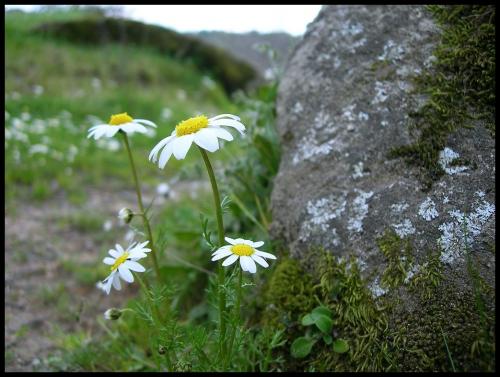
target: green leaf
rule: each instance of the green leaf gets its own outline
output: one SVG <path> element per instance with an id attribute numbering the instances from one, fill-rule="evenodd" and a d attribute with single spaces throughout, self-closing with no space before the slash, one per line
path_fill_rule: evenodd
<path id="1" fill-rule="evenodd" d="M 315 342 L 315 340 L 308 338 L 304 337 L 300 337 L 296 339 L 295 339 L 291 346 L 291 349 L 290 349 L 292 357 L 297 358 L 303 358 L 307 356 L 310 352 Z"/>
<path id="2" fill-rule="evenodd" d="M 307 314 L 302 318 L 302 322 L 301 322 L 303 326 L 307 326 L 311 325 L 315 323 L 315 321 L 312 315 L 311 314 Z"/>
<path id="3" fill-rule="evenodd" d="M 334 352 L 339 353 L 344 353 L 348 351 L 349 349 L 349 347 L 348 342 L 342 339 L 337 339 L 333 344 L 333 348 Z"/>
<path id="4" fill-rule="evenodd" d="M 332 312 L 327 307 L 323 306 L 320 306 L 313 309 L 312 313 L 322 315 L 327 317 L 332 318 Z"/>
<path id="5" fill-rule="evenodd" d="M 332 319 L 331 318 L 324 315 L 316 314 L 313 315 L 315 325 L 324 333 L 328 334 L 332 331 L 333 323 Z"/>
<path id="6" fill-rule="evenodd" d="M 326 344 L 329 345 L 333 342 L 333 340 L 332 336 L 325 334 L 324 336 L 323 334 L 323 339 Z"/>

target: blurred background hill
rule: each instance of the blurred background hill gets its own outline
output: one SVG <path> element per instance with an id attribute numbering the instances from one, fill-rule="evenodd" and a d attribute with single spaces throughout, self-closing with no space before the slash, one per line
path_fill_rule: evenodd
<path id="1" fill-rule="evenodd" d="M 286 61 L 295 45 L 297 44 L 301 37 L 293 36 L 287 33 L 261 33 L 257 32 L 241 33 L 231 33 L 216 31 L 202 31 L 202 32 L 190 34 L 227 51 L 238 58 L 252 65 L 262 77 L 266 77 L 272 68 L 268 59 L 258 48 L 259 45 L 269 45 L 276 53 L 277 63 L 281 68 Z"/>

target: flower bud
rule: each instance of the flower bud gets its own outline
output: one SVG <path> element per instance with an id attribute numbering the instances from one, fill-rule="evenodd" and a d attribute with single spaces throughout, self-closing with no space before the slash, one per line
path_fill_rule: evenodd
<path id="1" fill-rule="evenodd" d="M 118 216 L 118 218 L 124 221 L 124 223 L 129 224 L 132 219 L 134 216 L 133 212 L 129 209 L 127 208 L 123 208 L 119 211 Z"/>
<path id="2" fill-rule="evenodd" d="M 122 311 L 118 309 L 114 308 L 113 308 L 106 310 L 104 314 L 105 319 L 110 320 L 116 320 L 122 315 Z"/>

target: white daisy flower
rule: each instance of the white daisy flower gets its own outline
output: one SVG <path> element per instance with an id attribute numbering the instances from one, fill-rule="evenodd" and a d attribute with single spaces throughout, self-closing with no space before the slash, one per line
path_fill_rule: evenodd
<path id="1" fill-rule="evenodd" d="M 225 239 L 230 245 L 226 245 L 215 251 L 212 255 L 212 261 L 216 261 L 223 258 L 228 257 L 223 261 L 222 266 L 228 266 L 234 263 L 239 258 L 242 270 L 252 273 L 256 273 L 256 266 L 255 262 L 265 268 L 270 266 L 264 258 L 275 259 L 277 258 L 272 254 L 255 249 L 264 245 L 264 241 L 254 242 L 240 238 L 236 239 L 232 239 L 226 236 Z"/>
<path id="2" fill-rule="evenodd" d="M 222 114 L 209 118 L 203 115 L 191 118 L 180 122 L 170 136 L 160 141 L 151 151 L 149 158 L 152 162 L 156 163 L 158 159 L 158 155 L 161 149 L 164 148 L 159 157 L 159 166 L 162 170 L 170 158 L 172 154 L 179 160 L 184 159 L 190 147 L 193 142 L 202 148 L 210 152 L 213 152 L 219 149 L 218 137 L 227 141 L 233 140 L 233 136 L 221 126 L 233 127 L 243 135 L 246 127 L 240 122 L 240 117 L 230 114 Z"/>
<path id="3" fill-rule="evenodd" d="M 111 257 L 105 257 L 102 262 L 110 266 L 111 274 L 101 283 L 103 284 L 98 287 L 109 294 L 112 285 L 117 290 L 121 289 L 120 277 L 128 283 L 132 283 L 135 280 L 131 271 L 140 272 L 144 272 L 145 268 L 140 264 L 135 261 L 139 260 L 147 256 L 146 253 L 151 251 L 151 249 L 143 247 L 150 241 L 146 241 L 140 244 L 131 244 L 125 251 L 119 243 L 115 245 L 116 249 L 111 249 L 108 251 Z"/>
<path id="4" fill-rule="evenodd" d="M 148 120 L 142 119 L 134 119 L 126 113 L 123 113 L 112 115 L 108 123 L 109 124 L 102 124 L 91 127 L 88 132 L 88 138 L 93 136 L 96 140 L 103 136 L 108 137 L 112 137 L 120 130 L 126 133 L 131 133 L 135 132 L 146 133 L 147 129 L 144 125 L 150 126 L 156 128 L 156 125 L 152 122 Z"/>

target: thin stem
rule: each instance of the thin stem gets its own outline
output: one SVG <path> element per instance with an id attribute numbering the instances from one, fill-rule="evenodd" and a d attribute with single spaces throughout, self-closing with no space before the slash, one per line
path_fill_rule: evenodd
<path id="1" fill-rule="evenodd" d="M 137 176 L 136 170 L 131 151 L 128 140 L 127 133 L 120 131 L 123 136 L 124 141 L 128 154 L 133 175 L 137 197 L 137 199 L 140 211 L 143 215 L 143 223 L 148 235 L 149 242 L 152 252 L 153 263 L 156 275 L 159 282 L 161 278 L 160 274 L 156 254 L 156 250 L 154 246 L 153 238 L 150 226 L 149 221 L 145 215 L 139 183 Z"/>
<path id="2" fill-rule="evenodd" d="M 144 294 L 146 295 L 147 301 L 153 314 L 153 320 L 155 323 L 155 329 L 159 329 L 163 319 L 156 305 L 153 301 L 150 295 L 147 285 L 137 273 L 133 273 L 139 282 Z M 165 349 L 165 356 L 167 363 L 169 371 L 173 371 L 170 355 L 169 349 Z M 160 324 L 157 323 L 160 322 Z"/>
<path id="3" fill-rule="evenodd" d="M 456 370 L 448 345 L 446 337 L 443 331 L 441 326 L 439 326 L 441 331 L 442 337 L 443 337 L 446 348 L 447 354 L 451 364 L 454 373 Z"/>
<path id="4" fill-rule="evenodd" d="M 224 230 L 222 213 L 220 197 L 213 169 L 210 162 L 207 154 L 204 149 L 198 147 L 203 158 L 210 180 L 212 188 L 217 221 L 218 229 L 219 248 L 224 244 Z M 226 299 L 223 287 L 225 279 L 225 272 L 221 264 L 218 264 L 218 273 L 219 295 L 219 324 L 220 328 L 219 337 L 219 344 L 221 355 L 226 355 L 224 341 L 226 330 L 225 316 L 224 316 L 226 305 Z"/>
<path id="5" fill-rule="evenodd" d="M 241 266 L 238 266 L 239 270 L 238 275 L 238 279 L 237 292 L 236 303 L 234 309 L 235 325 L 232 332 L 230 340 L 228 354 L 226 362 L 226 368 L 228 367 L 232 356 L 233 346 L 237 330 L 240 324 L 240 311 L 242 291 L 242 270 Z"/>
<path id="6" fill-rule="evenodd" d="M 214 173 L 213 169 L 210 162 L 207 154 L 204 149 L 198 147 L 201 153 L 205 163 L 210 180 L 213 192 L 214 202 L 215 206 L 218 229 L 219 248 L 223 245 L 224 241 L 224 231 L 222 213 L 220 197 L 217 184 Z"/>

